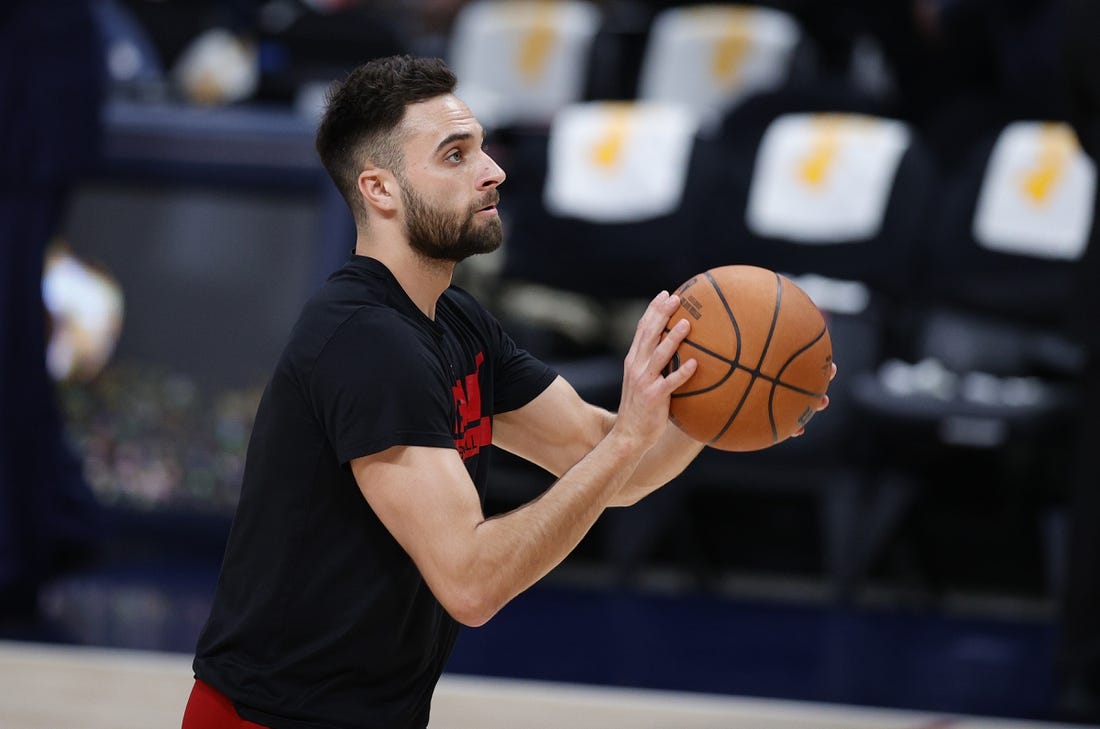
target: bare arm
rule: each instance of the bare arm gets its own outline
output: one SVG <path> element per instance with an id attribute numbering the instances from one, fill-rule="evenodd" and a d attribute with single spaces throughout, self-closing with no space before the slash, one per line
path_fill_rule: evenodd
<path id="1" fill-rule="evenodd" d="M 540 466 L 556 476 L 564 474 L 599 442 L 613 428 L 617 415 L 584 401 L 565 380 L 559 377 L 547 390 L 523 408 L 497 416 L 494 426 L 494 444 Z M 703 444 L 691 439 L 668 421 L 656 444 L 647 452 L 627 481 L 610 502 L 609 507 L 630 505 L 671 480 L 685 469 L 703 448 Z"/>
<path id="2" fill-rule="evenodd" d="M 631 478 L 625 486 L 616 496 L 611 506 L 630 506 L 673 479 L 685 470 L 704 448 L 704 444 L 689 437 L 669 421 L 661 438 L 655 446 L 648 451 Z"/>
<path id="3" fill-rule="evenodd" d="M 589 451 L 539 498 L 504 515 L 485 520 L 477 493 L 456 451 L 421 447 L 397 447 L 352 461 L 352 470 L 366 499 L 394 537 L 410 555 L 440 603 L 459 621 L 469 625 L 482 625 L 505 604 L 552 569 L 577 545 L 605 508 L 613 500 L 666 427 L 670 394 L 694 372 L 694 364 L 686 364 L 666 377 L 661 372 L 688 330 L 680 326 L 661 342 L 660 334 L 679 300 L 664 293 L 653 301 L 641 321 L 625 365 L 622 407 L 613 424 Z"/>
<path id="4" fill-rule="evenodd" d="M 539 465 L 556 476 L 561 476 L 587 453 L 613 428 L 617 415 L 585 402 L 565 380 L 559 377 L 546 391 L 522 408 L 498 416 L 494 424 L 494 443 L 508 451 Z M 669 421 L 658 441 L 646 454 L 625 485 L 608 505 L 613 506 L 629 506 L 670 481 L 684 471 L 703 449 L 705 444 L 690 438 Z M 824 409 L 829 404 L 827 395 L 816 409 Z M 831 377 L 837 373 L 834 363 Z"/>

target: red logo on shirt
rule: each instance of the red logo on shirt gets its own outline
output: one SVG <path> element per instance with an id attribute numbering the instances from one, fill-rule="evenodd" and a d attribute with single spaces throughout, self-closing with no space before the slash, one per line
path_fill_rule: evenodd
<path id="1" fill-rule="evenodd" d="M 463 460 L 478 454 L 483 446 L 488 447 L 491 443 L 491 418 L 482 415 L 479 378 L 480 368 L 484 361 L 484 353 L 478 353 L 475 358 L 476 368 L 474 373 L 456 381 L 452 389 L 455 404 L 456 420 L 454 430 L 456 436 L 455 445 Z"/>

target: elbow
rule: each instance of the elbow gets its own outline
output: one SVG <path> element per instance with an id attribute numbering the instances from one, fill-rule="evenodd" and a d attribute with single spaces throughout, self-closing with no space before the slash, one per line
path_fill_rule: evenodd
<path id="1" fill-rule="evenodd" d="M 483 626 L 495 615 L 495 611 L 459 612 L 449 611 L 453 618 L 465 627 L 476 628 Z"/>
<path id="2" fill-rule="evenodd" d="M 446 599 L 441 599 L 440 603 L 444 608 L 456 621 L 465 626 L 475 628 L 486 624 L 503 606 L 503 601 L 495 598 L 485 590 L 473 586 L 459 588 L 451 592 Z"/>
<path id="3" fill-rule="evenodd" d="M 639 502 L 645 496 L 645 492 L 636 491 L 632 491 L 626 492 L 621 492 L 615 496 L 613 500 L 607 506 L 617 508 L 621 508 L 633 506 Z"/>

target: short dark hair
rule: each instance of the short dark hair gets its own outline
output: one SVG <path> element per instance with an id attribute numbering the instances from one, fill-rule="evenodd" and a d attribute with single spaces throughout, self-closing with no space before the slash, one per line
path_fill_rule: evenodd
<path id="1" fill-rule="evenodd" d="M 457 78 L 442 59 L 400 55 L 376 59 L 359 66 L 329 92 L 324 113 L 318 129 L 315 145 L 323 165 L 356 216 L 362 207 L 359 197 L 357 179 L 365 161 L 369 161 L 402 175 L 403 160 L 399 141 L 391 134 L 404 117 L 408 105 L 454 92 Z"/>

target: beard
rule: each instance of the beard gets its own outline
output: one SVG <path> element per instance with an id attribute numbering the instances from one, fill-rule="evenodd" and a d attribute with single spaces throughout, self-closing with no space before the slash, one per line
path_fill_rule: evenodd
<path id="1" fill-rule="evenodd" d="M 484 221 L 478 221 L 475 217 L 476 212 L 490 205 L 495 205 L 500 195 L 493 189 L 464 213 L 453 213 L 433 207 L 410 186 L 406 183 L 403 187 L 406 206 L 406 230 L 410 244 L 413 249 L 428 259 L 459 262 L 473 255 L 495 251 L 501 244 L 503 235 L 500 218 L 496 216 Z"/>

